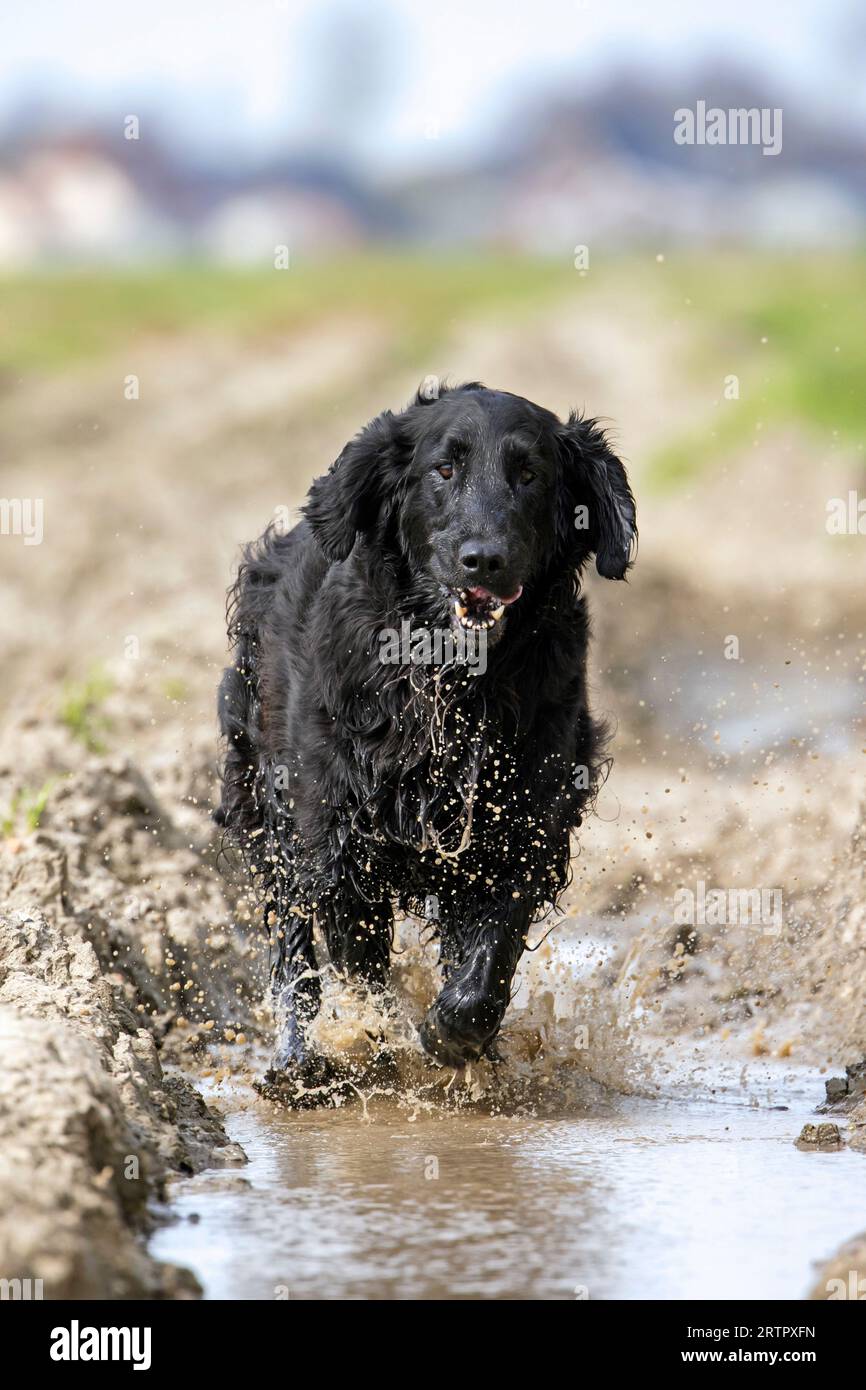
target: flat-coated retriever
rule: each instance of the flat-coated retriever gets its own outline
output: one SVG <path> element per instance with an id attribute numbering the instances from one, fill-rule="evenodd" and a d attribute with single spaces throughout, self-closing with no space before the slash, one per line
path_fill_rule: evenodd
<path id="1" fill-rule="evenodd" d="M 273 527 L 246 549 L 228 606 L 234 658 L 219 687 L 219 714 L 226 745 L 220 822 L 246 855 L 272 934 L 272 988 L 278 1029 L 274 1068 L 312 1085 L 323 1072 L 304 1035 L 321 1002 L 313 924 L 318 924 L 334 968 L 378 990 L 387 988 L 395 908 L 428 918 L 437 934 L 443 986 L 419 1030 L 427 1054 L 448 1066 L 491 1055 L 530 925 L 557 901 L 569 879 L 570 836 L 596 791 L 603 762 L 603 730 L 588 708 L 586 674 L 589 625 L 579 575 L 592 552 L 603 577 L 624 578 L 636 539 L 635 505 L 624 469 L 595 421 L 572 414 L 566 423 L 526 399 L 471 383 L 419 396 L 401 413 L 385 412 L 368 424 L 310 490 L 302 521 L 286 534 Z"/>

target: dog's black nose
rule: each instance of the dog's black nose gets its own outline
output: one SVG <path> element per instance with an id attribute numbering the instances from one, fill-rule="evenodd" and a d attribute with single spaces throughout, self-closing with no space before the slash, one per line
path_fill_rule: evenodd
<path id="1" fill-rule="evenodd" d="M 461 545 L 458 556 L 460 564 L 466 578 L 470 584 L 487 586 L 505 567 L 505 558 L 495 541 L 486 541 L 478 538 L 468 540 Z"/>

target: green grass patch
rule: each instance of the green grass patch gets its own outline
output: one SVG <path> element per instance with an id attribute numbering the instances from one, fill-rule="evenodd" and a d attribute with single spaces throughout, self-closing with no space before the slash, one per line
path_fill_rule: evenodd
<path id="1" fill-rule="evenodd" d="M 699 477 L 708 463 L 743 446 L 754 437 L 753 426 L 754 416 L 750 414 L 743 415 L 734 403 L 727 404 L 708 416 L 706 426 L 677 436 L 652 455 L 644 475 L 644 482 L 660 493 L 676 491 Z"/>
<path id="2" fill-rule="evenodd" d="M 102 709 L 102 705 L 114 688 L 111 678 L 96 669 L 82 682 L 66 682 L 58 714 L 61 721 L 75 738 L 93 753 L 105 753 L 104 736 L 109 732 L 110 724 Z"/>
<path id="3" fill-rule="evenodd" d="M 162 691 L 165 697 L 172 702 L 183 703 L 189 698 L 190 693 L 189 684 L 181 677 L 166 677 L 162 682 Z"/>
<path id="4" fill-rule="evenodd" d="M 452 321 L 474 312 L 497 308 L 509 312 L 575 286 L 576 276 L 568 261 L 548 262 L 499 255 L 440 258 L 380 254 L 296 264 L 289 270 L 239 270 L 184 264 L 135 271 L 38 273 L 0 278 L 0 370 L 21 372 L 62 370 L 72 364 L 109 356 L 136 337 L 167 338 L 186 332 L 218 332 L 245 337 L 297 331 L 322 317 L 367 314 L 393 327 L 401 349 L 417 356 L 433 345 Z"/>
<path id="5" fill-rule="evenodd" d="M 23 829 L 32 834 L 39 828 L 54 783 L 52 779 L 38 789 L 19 788 L 13 794 L 7 809 L 0 818 L 0 835 L 8 839 Z"/>
<path id="6" fill-rule="evenodd" d="M 842 255 L 826 253 L 785 257 L 733 255 L 670 261 L 656 283 L 661 285 L 662 311 L 688 321 L 693 342 L 687 369 L 689 391 L 702 391 L 708 403 L 707 429 L 672 438 L 653 458 L 648 479 L 660 487 L 677 487 L 722 453 L 746 444 L 759 426 L 765 430 L 794 423 L 807 426 L 827 439 L 866 448 L 866 255 L 860 252 Z M 740 400 L 711 404 L 722 396 L 725 376 L 733 374 L 740 380 Z"/>

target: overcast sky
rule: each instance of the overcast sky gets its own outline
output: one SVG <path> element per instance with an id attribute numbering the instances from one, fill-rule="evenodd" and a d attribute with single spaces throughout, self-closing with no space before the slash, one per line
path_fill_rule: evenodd
<path id="1" fill-rule="evenodd" d="M 112 0 L 19 0 L 0 20 L 0 122 L 28 95 L 50 95 L 61 109 L 112 119 L 128 112 L 157 112 L 179 138 L 218 151 L 228 145 L 249 152 L 331 137 L 387 167 L 458 156 L 482 141 L 515 98 L 553 84 L 579 87 L 623 62 L 687 72 L 700 59 L 730 57 L 747 67 L 771 74 L 817 107 L 831 101 L 864 112 L 864 33 L 857 0 L 729 0 L 710 6 L 687 0 L 511 0 L 152 0 L 135 7 Z"/>

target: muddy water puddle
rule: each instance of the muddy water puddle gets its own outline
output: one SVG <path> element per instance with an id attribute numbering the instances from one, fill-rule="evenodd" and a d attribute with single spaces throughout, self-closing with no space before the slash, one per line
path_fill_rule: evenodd
<path id="1" fill-rule="evenodd" d="M 672 650 L 641 677 L 641 691 L 650 710 L 669 732 L 675 725 L 684 733 L 731 757 L 752 758 L 757 751 L 790 746 L 793 741 L 828 754 L 842 755 L 861 738 L 866 727 L 866 695 L 860 663 L 847 661 L 843 653 L 808 660 L 780 646 L 751 659 L 726 659 L 718 652 L 697 654 L 681 647 Z"/>
<path id="2" fill-rule="evenodd" d="M 248 1167 L 228 1174 L 202 1174 L 176 1188 L 175 1217 L 151 1242 L 154 1255 L 192 1267 L 210 1299 L 253 1299 L 617 1299 L 802 1298 L 813 1284 L 813 1263 L 866 1224 L 866 1160 L 855 1152 L 801 1153 L 792 1141 L 821 1098 L 822 1087 L 788 1072 L 732 1082 L 698 1098 L 649 1100 L 603 1092 L 583 1111 L 554 1119 L 457 1113 L 411 1115 L 390 1102 L 374 1102 L 366 1122 L 358 1105 L 340 1111 L 291 1114 L 262 1105 L 228 1112 L 228 1129 L 250 1156 Z"/>

